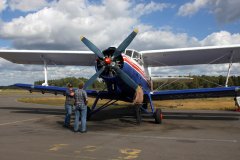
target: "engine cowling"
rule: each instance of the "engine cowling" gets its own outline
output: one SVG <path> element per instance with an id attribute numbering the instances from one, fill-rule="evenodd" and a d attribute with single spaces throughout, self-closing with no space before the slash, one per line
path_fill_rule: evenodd
<path id="1" fill-rule="evenodd" d="M 102 78 L 108 79 L 111 78 L 115 78 L 117 74 L 113 68 L 113 67 L 117 67 L 121 69 L 123 68 L 124 62 L 122 55 L 120 55 L 117 57 L 113 59 L 113 53 L 115 52 L 116 48 L 114 47 L 109 47 L 109 48 L 103 51 L 104 58 L 98 58 L 96 62 L 96 69 L 99 71 L 102 67 L 106 67 L 105 68 L 103 72 L 100 76 Z"/>

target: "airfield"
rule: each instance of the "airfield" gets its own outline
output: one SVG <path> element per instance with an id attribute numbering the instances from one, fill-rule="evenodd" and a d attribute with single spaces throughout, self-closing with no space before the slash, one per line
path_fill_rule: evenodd
<path id="1" fill-rule="evenodd" d="M 34 94 L 0 94 L 0 145 L 1 143 L 0 154 L 1 160 L 24 159 L 32 159 L 36 160 L 49 159 L 58 159 L 111 160 L 135 159 L 164 160 L 174 159 L 183 160 L 189 159 L 200 160 L 212 160 L 216 159 L 221 160 L 237 160 L 240 156 L 240 113 L 231 111 L 215 111 L 193 110 L 163 110 L 164 116 L 163 124 L 159 125 L 155 124 L 153 119 L 145 116 L 141 125 L 136 125 L 132 110 L 128 108 L 108 109 L 99 113 L 88 122 L 88 131 L 86 134 L 74 133 L 71 129 L 63 128 L 64 111 L 63 106 L 53 106 L 18 102 L 17 99 L 22 97 L 43 96 L 48 95 Z"/>

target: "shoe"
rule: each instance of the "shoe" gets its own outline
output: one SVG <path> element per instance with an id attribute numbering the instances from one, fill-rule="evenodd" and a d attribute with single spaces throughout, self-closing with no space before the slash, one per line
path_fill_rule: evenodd
<path id="1" fill-rule="evenodd" d="M 68 128 L 70 128 L 70 125 L 65 125 L 64 123 L 63 127 Z"/>
<path id="2" fill-rule="evenodd" d="M 82 133 L 87 133 L 87 130 L 83 131 L 79 131 Z"/>
<path id="3" fill-rule="evenodd" d="M 75 131 L 74 129 L 73 131 L 74 133 L 78 133 L 79 131 L 80 130 Z"/>

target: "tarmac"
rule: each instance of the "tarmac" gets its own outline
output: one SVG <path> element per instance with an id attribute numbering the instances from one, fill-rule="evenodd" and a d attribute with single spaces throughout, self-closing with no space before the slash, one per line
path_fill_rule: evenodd
<path id="1" fill-rule="evenodd" d="M 164 118 L 163 124 L 154 124 L 154 118 L 144 117 L 141 125 L 137 125 L 133 115 L 133 109 L 129 108 L 115 109 L 107 109 L 97 114 L 87 123 L 88 129 L 88 133 L 75 133 L 70 129 L 62 127 L 64 116 L 64 106 L 52 106 L 17 102 L 17 98 L 22 97 L 30 97 L 33 95 L 0 95 L 0 160 L 18 160 L 22 159 L 26 160 L 31 159 L 38 160 L 49 159 L 53 160 L 58 159 L 109 160 L 122 160 L 126 159 L 131 160 L 137 159 L 148 160 L 169 160 L 173 159 L 182 160 L 237 160 L 240 156 L 240 113 L 231 111 L 171 110 L 163 110 Z"/>

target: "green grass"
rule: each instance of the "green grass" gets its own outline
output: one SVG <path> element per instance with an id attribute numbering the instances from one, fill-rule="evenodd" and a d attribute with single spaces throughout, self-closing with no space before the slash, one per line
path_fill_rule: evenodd
<path id="1" fill-rule="evenodd" d="M 233 99 L 234 98 L 201 98 L 199 99 L 192 99 L 178 100 L 174 100 L 154 101 L 154 103 L 155 107 L 159 108 L 174 109 L 187 109 L 192 110 L 196 109 L 207 110 L 236 110 L 235 103 Z M 46 93 L 42 98 L 40 93 L 32 93 L 39 96 L 35 97 L 19 98 L 18 101 L 26 103 L 31 103 L 49 105 L 59 106 L 63 106 L 65 101 L 65 97 L 63 96 L 53 96 L 49 93 L 49 97 Z M 18 89 L 0 89 L 0 95 L 29 95 L 29 91 Z M 132 105 L 131 103 L 121 102 L 123 101 L 118 101 L 116 104 L 117 106 L 122 107 Z M 95 99 L 93 98 L 89 98 L 89 107 L 93 104 Z M 98 105 L 101 105 L 107 102 L 107 100 L 99 100 Z"/>
<path id="2" fill-rule="evenodd" d="M 29 91 L 25 90 L 17 89 L 0 89 L 0 95 L 11 95 L 22 94 L 20 95 L 25 94 L 29 94 Z"/>
<path id="3" fill-rule="evenodd" d="M 155 107 L 159 108 L 172 109 L 185 109 L 192 110 L 196 109 L 205 110 L 232 110 L 236 109 L 235 104 L 233 98 L 203 98 L 199 99 L 195 99 L 175 100 L 155 101 L 154 102 Z M 63 97 L 43 97 L 23 98 L 19 98 L 18 101 L 26 103 L 31 103 L 42 104 L 60 106 L 64 105 L 65 99 L 65 97 L 61 96 Z M 120 107 L 132 105 L 131 103 L 121 102 L 123 101 L 119 101 L 115 104 Z M 93 104 L 95 99 L 93 98 L 89 98 L 89 107 Z M 99 100 L 98 105 L 100 105 L 104 104 L 108 100 Z"/>

